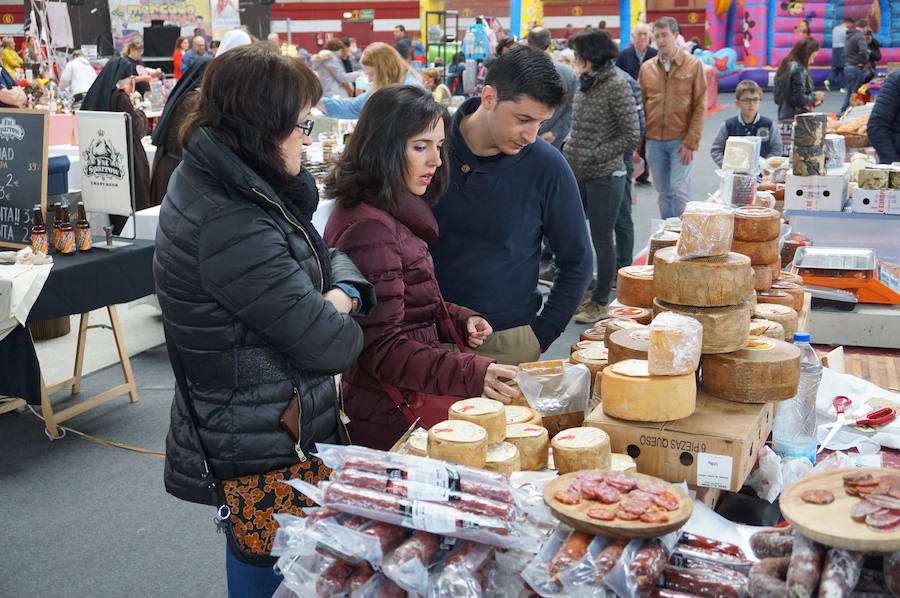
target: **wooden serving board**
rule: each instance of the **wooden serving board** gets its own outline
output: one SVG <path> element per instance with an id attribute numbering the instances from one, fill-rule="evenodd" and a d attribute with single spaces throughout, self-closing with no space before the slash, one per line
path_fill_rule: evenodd
<path id="1" fill-rule="evenodd" d="M 782 515 L 801 534 L 824 545 L 857 551 L 891 552 L 900 550 L 900 528 L 885 533 L 874 530 L 864 523 L 859 523 L 853 520 L 850 515 L 852 505 L 862 500 L 860 497 L 850 496 L 844 491 L 843 476 L 852 473 L 870 473 L 874 476 L 899 474 L 896 470 L 880 468 L 853 468 L 819 473 L 800 479 L 787 488 L 781 495 L 780 504 Z M 806 490 L 827 490 L 833 493 L 835 500 L 827 505 L 817 505 L 804 502 L 800 497 Z"/>
<path id="2" fill-rule="evenodd" d="M 587 517 L 587 511 L 595 507 L 615 508 L 615 504 L 609 505 L 593 500 L 583 500 L 575 505 L 564 505 L 553 498 L 558 490 L 565 490 L 577 476 L 579 472 L 573 472 L 559 477 L 547 484 L 543 494 L 544 500 L 556 518 L 576 529 L 590 534 L 616 538 L 653 538 L 680 529 L 690 517 L 693 511 L 693 501 L 685 491 L 656 477 L 637 473 L 628 473 L 640 482 L 660 483 L 667 486 L 669 491 L 679 499 L 681 507 L 676 511 L 668 512 L 669 523 L 652 524 L 639 521 L 627 521 L 619 519 L 603 521 Z M 602 473 L 615 473 L 609 470 Z"/>

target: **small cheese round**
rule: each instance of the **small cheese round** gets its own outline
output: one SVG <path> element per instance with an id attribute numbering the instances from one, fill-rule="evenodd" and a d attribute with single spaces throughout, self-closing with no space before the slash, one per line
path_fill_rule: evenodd
<path id="1" fill-rule="evenodd" d="M 616 292 L 618 300 L 625 305 L 643 307 L 651 307 L 654 295 L 653 274 L 653 265 L 648 266 L 627 266 L 619 269 L 617 275 Z"/>
<path id="2" fill-rule="evenodd" d="M 749 257 L 732 252 L 725 256 L 694 259 L 680 259 L 671 248 L 664 248 L 657 253 L 654 274 L 656 297 L 664 302 L 687 306 L 713 307 L 739 304 L 752 289 L 753 283 Z"/>
<path id="3" fill-rule="evenodd" d="M 793 397 L 797 391 L 800 375 L 800 365 L 801 351 L 795 345 L 767 337 L 751 337 L 744 349 L 726 354 L 707 355 L 703 357 L 701 369 L 701 388 L 716 397 L 737 402 L 750 403 L 760 403 L 780 401 Z"/>
<path id="4" fill-rule="evenodd" d="M 570 355 L 575 352 L 580 350 L 587 349 L 604 349 L 605 345 L 603 341 L 579 341 L 572 345 L 570 349 Z"/>
<path id="5" fill-rule="evenodd" d="M 541 416 L 533 408 L 515 405 L 506 405 L 504 409 L 507 426 L 519 423 L 533 423 L 537 425 L 541 425 Z"/>
<path id="6" fill-rule="evenodd" d="M 648 327 L 644 327 L 640 329 L 617 331 L 610 336 L 607 343 L 608 353 L 608 365 L 628 359 L 647 359 L 647 354 L 649 347 L 650 332 Z"/>
<path id="7" fill-rule="evenodd" d="M 608 435 L 603 430 L 593 427 L 578 427 L 560 431 L 551 441 L 555 467 L 560 475 L 586 469 L 593 469 L 606 470 L 610 468 L 611 461 L 610 440 Z"/>
<path id="8" fill-rule="evenodd" d="M 593 341 L 600 342 L 604 341 L 605 337 L 605 331 L 602 329 L 593 328 L 589 328 L 580 333 L 580 341 Z"/>
<path id="9" fill-rule="evenodd" d="M 648 265 L 653 265 L 655 255 L 661 248 L 675 246 L 680 235 L 677 231 L 665 230 L 650 238 L 647 262 Z"/>
<path id="10" fill-rule="evenodd" d="M 642 307 L 624 305 L 621 307 L 615 307 L 607 311 L 607 315 L 611 318 L 631 319 L 638 323 L 646 325 L 651 321 L 652 315 L 650 311 Z"/>
<path id="11" fill-rule="evenodd" d="M 699 321 L 689 316 L 669 311 L 665 311 L 657 315 L 649 326 L 650 335 L 648 353 L 648 367 L 651 375 L 681 375 L 695 372 L 699 364 L 702 346 L 703 328 Z"/>
<path id="12" fill-rule="evenodd" d="M 428 432 L 428 457 L 453 463 L 479 468 L 483 468 L 485 463 L 488 440 L 487 431 L 482 427 L 467 420 L 447 420 L 434 425 Z"/>
<path id="13" fill-rule="evenodd" d="M 504 410 L 504 404 L 499 401 L 482 397 L 477 397 L 458 401 L 452 404 L 448 411 L 448 420 L 464 420 L 479 425 L 487 431 L 489 444 L 495 444 L 502 441 L 505 437 L 506 425 L 506 418 Z"/>
<path id="14" fill-rule="evenodd" d="M 427 457 L 427 448 L 428 438 L 427 433 L 416 434 L 415 431 L 409 438 L 407 442 L 407 449 L 409 454 L 418 456 Z"/>
<path id="15" fill-rule="evenodd" d="M 633 421 L 656 422 L 673 420 L 688 417 L 694 412 L 696 399 L 696 382 L 694 373 L 672 376 L 650 376 L 647 362 L 642 360 L 626 360 L 611 365 L 604 370 L 602 377 L 602 407 L 605 414 L 612 417 Z"/>
<path id="16" fill-rule="evenodd" d="M 764 303 L 777 304 L 794 308 L 795 299 L 786 292 L 779 289 L 771 288 L 770 289 L 756 292 L 757 300 L 758 304 Z"/>
<path id="17" fill-rule="evenodd" d="M 734 240 L 755 242 L 770 241 L 779 237 L 781 225 L 781 216 L 779 212 L 771 208 L 756 206 L 743 206 L 735 209 Z"/>
<path id="18" fill-rule="evenodd" d="M 522 470 L 537 470 L 546 468 L 548 463 L 549 436 L 546 428 L 538 425 L 525 423 L 526 424 L 514 424 L 507 426 L 506 441 L 518 447 L 520 458 L 520 465 Z"/>
<path id="19" fill-rule="evenodd" d="M 576 364 L 581 364 L 586 366 L 590 372 L 591 380 L 593 381 L 597 373 L 601 372 L 608 364 L 609 352 L 604 346 L 600 348 L 593 348 L 580 350 L 570 355 L 570 362 Z"/>
<path id="20" fill-rule="evenodd" d="M 772 272 L 768 265 L 753 265 L 751 267 L 753 271 L 753 286 L 754 290 L 765 290 L 770 288 L 772 284 Z"/>
<path id="21" fill-rule="evenodd" d="M 780 340 L 786 340 L 784 327 L 779 323 L 768 320 L 755 318 L 750 320 L 750 336 L 764 336 Z"/>
<path id="22" fill-rule="evenodd" d="M 792 307 L 799 312 L 803 309 L 805 288 L 804 287 L 795 283 L 783 281 L 785 282 L 773 282 L 771 289 L 781 291 L 786 293 L 793 298 L 793 303 Z"/>
<path id="23" fill-rule="evenodd" d="M 791 282 L 802 286 L 804 282 L 802 277 L 792 272 L 784 271 L 779 271 L 778 275 L 773 278 L 773 282 Z"/>
<path id="24" fill-rule="evenodd" d="M 784 329 L 785 341 L 792 342 L 794 333 L 797 331 L 799 318 L 797 311 L 789 306 L 771 303 L 759 303 L 754 310 L 754 317 L 769 320 L 781 324 Z"/>
<path id="25" fill-rule="evenodd" d="M 606 325 L 606 331 L 607 337 L 620 330 L 634 330 L 647 327 L 646 325 L 630 319 L 616 318 L 608 321 Z"/>
<path id="26" fill-rule="evenodd" d="M 735 351 L 744 346 L 747 340 L 746 324 L 750 321 L 751 311 L 749 303 L 744 301 L 735 306 L 715 307 L 692 307 L 670 304 L 656 299 L 654 303 L 654 310 L 657 314 L 667 311 L 681 314 L 696 319 L 701 325 L 703 329 L 701 353 L 719 353 Z"/>
<path id="27" fill-rule="evenodd" d="M 637 472 L 637 465 L 634 459 L 627 454 L 617 453 L 611 453 L 611 463 L 610 468 L 612 471 L 625 472 L 629 472 L 633 473 Z"/>
<path id="28" fill-rule="evenodd" d="M 777 239 L 775 240 L 756 242 L 734 240 L 732 244 L 732 251 L 738 253 L 745 255 L 750 258 L 752 265 L 765 265 L 770 264 L 776 260 L 780 260 L 779 248 Z"/>
<path id="29" fill-rule="evenodd" d="M 489 445 L 487 449 L 486 458 L 484 469 L 501 473 L 507 476 L 521 469 L 521 461 L 519 452 L 516 446 L 508 442 L 503 442 L 493 445 Z"/>

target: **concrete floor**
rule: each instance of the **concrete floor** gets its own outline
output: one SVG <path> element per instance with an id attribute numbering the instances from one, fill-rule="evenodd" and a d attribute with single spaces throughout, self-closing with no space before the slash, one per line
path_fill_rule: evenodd
<path id="1" fill-rule="evenodd" d="M 15 598 L 38 596 L 49 598 L 145 596 L 150 597 L 225 597 L 224 538 L 215 534 L 211 508 L 179 501 L 165 493 L 162 481 L 163 458 L 87 442 L 70 433 L 62 440 L 48 441 L 37 418 L 27 411 L 0 416 L 0 549 L 0 596 Z M 65 422 L 72 428 L 106 439 L 163 452 L 174 382 L 162 342 L 158 318 L 148 306 L 119 311 L 128 335 L 127 341 L 141 400 L 135 405 L 122 398 Z M 708 149 L 722 121 L 735 113 L 731 94 L 723 94 L 719 101 L 730 106 L 707 117 L 701 148 L 694 165 L 693 198 L 702 200 L 719 185 Z M 49 383 L 67 376 L 74 334 L 68 338 L 40 343 L 38 349 Z M 637 187 L 637 204 L 633 208 L 637 250 L 646 243 L 652 218 L 658 218 L 655 193 L 649 187 Z M 118 367 L 102 367 L 111 361 L 98 354 L 88 364 L 87 371 L 99 370 L 84 379 L 84 396 L 120 382 Z M 545 354 L 545 358 L 562 358 L 585 326 L 572 324 Z M 829 92 L 824 109 L 834 111 L 839 107 L 841 95 Z M 764 114 L 774 118 L 776 109 L 768 93 L 764 101 Z M 94 335 L 109 334 L 92 330 L 88 347 L 91 354 Z M 109 346 L 111 340 L 98 335 L 96 343 Z"/>

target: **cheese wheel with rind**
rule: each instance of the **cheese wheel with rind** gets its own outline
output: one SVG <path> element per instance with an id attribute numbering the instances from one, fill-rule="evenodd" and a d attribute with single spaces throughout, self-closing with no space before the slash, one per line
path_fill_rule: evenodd
<path id="1" fill-rule="evenodd" d="M 427 432 L 421 429 L 418 429 L 412 433 L 407 441 L 407 449 L 409 454 L 425 457 L 427 456 L 427 447 L 428 439 Z"/>
<path id="2" fill-rule="evenodd" d="M 774 338 L 778 340 L 786 340 L 784 327 L 779 323 L 764 319 L 759 319 L 755 318 L 750 320 L 750 336 L 765 336 L 770 338 Z"/>
<path id="3" fill-rule="evenodd" d="M 619 319 L 631 319 L 638 323 L 646 325 L 651 321 L 652 315 L 650 311 L 643 307 L 623 305 L 624 306 L 611 308 L 607 312 L 608 317 Z"/>
<path id="4" fill-rule="evenodd" d="M 664 230 L 650 238 L 647 262 L 648 265 L 653 265 L 656 252 L 665 247 L 675 246 L 679 237 L 679 233 L 669 230 Z"/>
<path id="5" fill-rule="evenodd" d="M 606 325 L 606 332 L 607 337 L 620 330 L 633 330 L 646 327 L 646 324 L 642 324 L 634 320 L 621 318 L 615 318 L 609 320 Z"/>
<path id="6" fill-rule="evenodd" d="M 657 314 L 667 311 L 673 312 L 696 319 L 701 324 L 703 331 L 701 353 L 723 353 L 738 350 L 744 346 L 748 338 L 746 326 L 750 319 L 752 313 L 749 303 L 745 301 L 736 306 L 714 307 L 710 308 L 682 306 L 666 303 L 655 299 L 654 310 Z"/>
<path id="7" fill-rule="evenodd" d="M 428 432 L 428 457 L 453 463 L 479 468 L 483 468 L 485 463 L 488 440 L 487 432 L 481 426 L 465 420 L 447 420 L 434 425 Z"/>
<path id="8" fill-rule="evenodd" d="M 755 291 L 770 289 L 773 281 L 771 268 L 767 265 L 752 265 L 754 283 L 752 284 Z"/>
<path id="9" fill-rule="evenodd" d="M 805 288 L 804 287 L 795 283 L 794 282 L 783 282 L 773 282 L 770 290 L 777 290 L 788 294 L 793 300 L 793 304 L 791 305 L 798 313 L 803 309 Z"/>
<path id="10" fill-rule="evenodd" d="M 795 284 L 802 285 L 804 284 L 803 278 L 797 274 L 791 272 L 783 271 L 779 271 L 777 275 L 773 277 L 773 282 L 791 282 Z"/>
<path id="11" fill-rule="evenodd" d="M 521 458 L 517 447 L 509 442 L 502 442 L 493 445 L 489 445 L 487 449 L 485 464 L 484 469 L 501 473 L 508 476 L 521 469 Z"/>
<path id="12" fill-rule="evenodd" d="M 609 470 L 611 463 L 610 439 L 606 432 L 596 427 L 578 427 L 560 431 L 551 441 L 553 452 L 554 463 L 559 475 L 588 469 Z"/>
<path id="13" fill-rule="evenodd" d="M 608 364 L 608 350 L 605 347 L 601 348 L 595 348 L 580 350 L 570 355 L 570 362 L 576 364 L 581 364 L 586 366 L 590 372 L 590 375 L 593 388 L 593 381 L 598 373 L 602 371 Z"/>
<path id="14" fill-rule="evenodd" d="M 751 337 L 745 348 L 735 352 L 724 354 L 707 355 L 703 357 L 701 365 L 701 388 L 716 397 L 727 400 L 745 403 L 759 403 L 774 402 L 789 399 L 796 394 L 800 377 L 800 365 L 801 351 L 795 345 L 767 337 Z"/>
<path id="15" fill-rule="evenodd" d="M 773 283 L 781 272 L 782 262 L 780 255 L 778 258 L 774 260 L 769 264 L 769 268 L 771 269 L 773 277 Z"/>
<path id="16" fill-rule="evenodd" d="M 734 211 L 728 207 L 707 202 L 688 202 L 681 216 L 681 233 L 676 245 L 676 254 L 683 259 L 720 256 L 727 254 L 731 250 L 734 222 Z"/>
<path id="17" fill-rule="evenodd" d="M 655 422 L 675 420 L 690 416 L 694 412 L 696 400 L 696 379 L 693 373 L 676 376 L 650 376 L 647 362 L 642 360 L 626 360 L 611 365 L 604 370 L 601 383 L 602 407 L 605 414 L 612 417 L 633 421 Z"/>
<path id="18" fill-rule="evenodd" d="M 546 468 L 548 463 L 549 436 L 545 427 L 526 423 L 507 426 L 507 436 L 506 441 L 516 446 L 519 450 L 521 470 L 537 470 Z"/>
<path id="19" fill-rule="evenodd" d="M 519 423 L 533 423 L 537 425 L 541 425 L 541 416 L 533 408 L 515 405 L 505 405 L 504 412 L 507 426 Z"/>
<path id="20" fill-rule="evenodd" d="M 734 240 L 732 247 L 733 252 L 745 255 L 749 257 L 752 265 L 767 265 L 772 263 L 776 260 L 780 260 L 779 248 L 777 239 L 768 241 L 756 242 Z"/>
<path id="21" fill-rule="evenodd" d="M 760 206 L 743 206 L 735 209 L 734 240 L 755 242 L 770 241 L 778 238 L 781 226 L 781 216 L 779 212 L 771 208 Z"/>
<path id="22" fill-rule="evenodd" d="M 780 289 L 770 288 L 770 289 L 756 292 L 758 305 L 766 303 L 783 305 L 794 308 L 795 300 L 793 297 L 786 292 Z"/>
<path id="23" fill-rule="evenodd" d="M 753 275 L 748 256 L 730 252 L 726 256 L 685 260 L 679 258 L 670 247 L 658 251 L 655 264 L 654 277 L 656 297 L 662 301 L 678 305 L 708 307 L 715 307 L 739 304 L 753 290 Z"/>
<path id="24" fill-rule="evenodd" d="M 605 343 L 602 341 L 579 341 L 572 345 L 570 349 L 570 355 L 575 352 L 584 349 L 588 349 L 597 348 L 601 349 L 605 348 Z"/>
<path id="25" fill-rule="evenodd" d="M 607 343 L 608 355 L 608 365 L 628 359 L 647 359 L 647 353 L 649 346 L 650 331 L 648 327 L 644 327 L 640 329 L 617 331 L 610 336 Z"/>
<path id="26" fill-rule="evenodd" d="M 618 300 L 625 305 L 641 307 L 651 307 L 654 295 L 653 272 L 653 265 L 649 266 L 626 266 L 618 270 L 616 292 Z"/>
<path id="27" fill-rule="evenodd" d="M 694 318 L 670 311 L 664 311 L 656 316 L 649 326 L 650 335 L 648 353 L 648 368 L 651 375 L 681 375 L 695 372 L 699 364 L 702 346 L 703 328 L 700 322 Z"/>
<path id="28" fill-rule="evenodd" d="M 793 335 L 797 331 L 799 319 L 798 312 L 789 306 L 767 303 L 759 303 L 754 310 L 754 317 L 761 319 L 766 319 L 781 324 L 784 329 L 785 336 L 784 341 L 793 342 Z"/>
<path id="29" fill-rule="evenodd" d="M 580 340 L 585 341 L 594 341 L 601 342 L 605 340 L 605 330 L 593 328 L 589 328 L 580 333 Z"/>
<path id="30" fill-rule="evenodd" d="M 494 444 L 504 441 L 506 429 L 506 418 L 503 403 L 495 400 L 483 397 L 477 397 L 458 401 L 452 404 L 448 410 L 448 420 L 465 420 L 478 425 L 485 429 L 488 435 L 488 444 Z"/>

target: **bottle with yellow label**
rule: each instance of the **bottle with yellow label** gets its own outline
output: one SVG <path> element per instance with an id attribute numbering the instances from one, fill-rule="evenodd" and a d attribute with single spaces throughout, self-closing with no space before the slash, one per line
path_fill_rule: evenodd
<path id="1" fill-rule="evenodd" d="M 62 217 L 59 226 L 59 235 L 58 250 L 61 255 L 72 255 L 77 252 L 75 236 L 75 231 L 70 221 L 68 205 L 64 205 L 61 210 Z"/>
<path id="2" fill-rule="evenodd" d="M 83 252 L 92 250 L 92 235 L 90 225 L 87 219 L 86 214 L 85 206 L 83 202 L 78 202 L 77 207 L 77 217 L 75 227 L 76 246 L 78 251 Z"/>
<path id="3" fill-rule="evenodd" d="M 36 204 L 33 209 L 33 222 L 31 232 L 31 247 L 33 252 L 47 254 L 49 250 L 49 237 L 43 214 L 43 212 L 40 204 Z"/>

